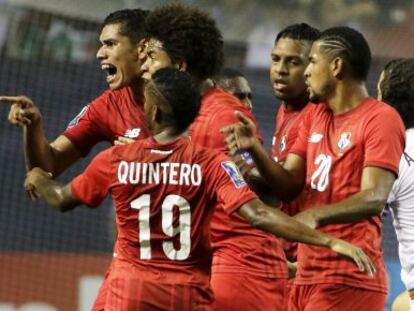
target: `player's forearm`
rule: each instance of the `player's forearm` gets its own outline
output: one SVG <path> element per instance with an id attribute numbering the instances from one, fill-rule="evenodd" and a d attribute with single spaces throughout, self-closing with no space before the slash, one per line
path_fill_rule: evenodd
<path id="1" fill-rule="evenodd" d="M 252 168 L 245 176 L 245 179 L 249 186 L 259 197 L 262 201 L 269 205 L 274 206 L 280 203 L 279 199 L 275 194 L 273 189 L 269 185 L 256 168 Z"/>
<path id="2" fill-rule="evenodd" d="M 262 177 L 271 188 L 276 196 L 280 199 L 285 201 L 289 201 L 293 199 L 298 196 L 302 188 L 302 184 L 298 183 L 296 178 L 290 174 L 290 172 L 285 169 L 278 163 L 273 160 L 261 144 L 257 141 L 249 151 L 251 154 L 254 161 L 259 172 Z"/>
<path id="3" fill-rule="evenodd" d="M 312 208 L 311 210 L 318 225 L 323 225 L 339 223 L 350 223 L 355 222 L 372 217 L 381 213 L 385 205 L 387 198 L 382 195 L 377 193 L 373 190 L 369 190 L 367 189 L 356 194 L 340 202 L 320 207 Z"/>
<path id="4" fill-rule="evenodd" d="M 334 237 L 312 229 L 280 211 L 269 207 L 258 201 L 253 208 L 244 208 L 244 205 L 239 209 L 239 213 L 253 226 L 288 240 L 293 241 L 321 246 L 330 248 L 335 239 Z"/>
<path id="5" fill-rule="evenodd" d="M 49 144 L 45 136 L 43 128 L 41 124 L 32 127 L 24 126 L 24 151 L 25 155 L 26 169 L 29 170 L 35 167 L 39 167 L 49 172 L 54 173 L 54 159 L 53 150 Z"/>
<path id="6" fill-rule="evenodd" d="M 46 200 L 49 205 L 62 211 L 66 211 L 71 209 L 80 204 L 80 202 L 73 197 L 70 190 L 70 185 L 64 186 L 54 180 L 45 177 L 39 176 L 33 184 L 35 188 L 36 193 Z"/>

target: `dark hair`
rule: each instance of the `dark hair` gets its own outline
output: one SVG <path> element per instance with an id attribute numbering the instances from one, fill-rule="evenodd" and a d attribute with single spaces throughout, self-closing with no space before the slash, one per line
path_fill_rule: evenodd
<path id="1" fill-rule="evenodd" d="M 146 28 L 149 38 L 154 38 L 162 42 L 164 49 L 174 63 L 185 61 L 187 65 L 187 71 L 200 81 L 214 76 L 221 68 L 223 61 L 223 41 L 222 36 L 213 19 L 205 13 L 198 9 L 178 4 L 162 6 L 150 13 L 146 21 Z"/>
<path id="2" fill-rule="evenodd" d="M 123 9 L 110 13 L 105 19 L 102 25 L 102 28 L 107 25 L 114 24 L 122 24 L 121 34 L 127 37 L 136 44 L 145 37 L 145 33 L 144 28 L 145 20 L 149 13 L 149 10 L 135 9 Z"/>
<path id="3" fill-rule="evenodd" d="M 312 42 L 316 40 L 317 40 L 320 35 L 320 31 L 317 29 L 305 23 L 297 23 L 299 24 L 295 24 L 288 26 L 279 32 L 275 40 L 275 44 L 276 43 L 280 40 L 278 39 L 286 38 L 296 40 L 304 40 Z"/>
<path id="4" fill-rule="evenodd" d="M 227 68 L 223 68 L 215 77 L 215 81 L 224 80 L 232 79 L 240 77 L 245 77 L 241 72 L 237 70 L 232 68 L 226 67 Z"/>
<path id="5" fill-rule="evenodd" d="M 189 125 L 193 122 L 199 111 L 200 103 L 200 91 L 197 84 L 190 74 L 171 67 L 167 67 L 158 70 L 152 75 L 152 79 L 148 86 L 153 88 L 155 94 L 160 94 L 161 100 L 159 100 L 157 105 L 165 112 L 167 116 L 179 131 L 185 131 Z"/>
<path id="6" fill-rule="evenodd" d="M 408 128 L 414 127 L 414 59 L 395 59 L 386 64 L 383 70 L 383 79 L 380 83 L 381 99 L 395 108 L 399 113 L 404 122 L 405 126 Z"/>
<path id="7" fill-rule="evenodd" d="M 371 52 L 368 43 L 360 32 L 349 27 L 334 27 L 323 31 L 317 41 L 320 43 L 320 48 L 322 52 L 329 54 L 335 57 L 342 57 L 349 65 L 353 78 L 364 81 L 366 80 L 371 64 Z"/>

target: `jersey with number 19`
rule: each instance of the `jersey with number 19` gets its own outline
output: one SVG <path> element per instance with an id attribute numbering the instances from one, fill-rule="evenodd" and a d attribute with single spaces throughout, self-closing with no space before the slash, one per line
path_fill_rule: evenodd
<path id="1" fill-rule="evenodd" d="M 135 301 L 135 306 L 155 306 L 167 310 L 191 310 L 196 305 L 208 304 L 211 260 L 208 242 L 208 226 L 213 207 L 219 202 L 229 215 L 246 202 L 257 197 L 249 189 L 234 164 L 223 154 L 194 144 L 185 138 L 180 138 L 169 144 L 157 144 L 152 137 L 129 145 L 113 147 L 99 154 L 82 175 L 75 178 L 71 185 L 73 195 L 88 206 L 97 206 L 110 192 L 115 203 L 118 232 L 116 247 L 116 262 L 110 275 L 109 297 L 123 296 L 121 307 L 108 303 L 115 310 L 123 310 L 127 301 Z M 203 294 L 197 296 L 194 289 Z M 160 289 L 161 284 L 165 284 L 164 289 Z"/>
<path id="2" fill-rule="evenodd" d="M 306 160 L 306 183 L 307 199 L 304 209 L 340 202 L 357 193 L 361 190 L 361 178 L 364 167 L 376 167 L 391 171 L 398 175 L 398 169 L 405 142 L 404 126 L 397 112 L 390 106 L 371 98 L 367 98 L 357 107 L 345 113 L 335 116 L 326 104 L 312 105 L 304 117 L 298 138 L 290 153 L 297 154 Z M 342 284 L 363 289 L 385 293 L 387 289 L 386 275 L 381 244 L 381 223 L 380 216 L 375 216 L 353 223 L 328 225 L 317 228 L 322 231 L 336 236 L 362 248 L 372 260 L 376 268 L 377 272 L 373 278 L 362 272 L 350 261 L 339 256 L 330 250 L 303 244 L 299 244 L 298 259 L 299 264 L 295 284 L 309 285 L 313 284 L 330 283 Z"/>

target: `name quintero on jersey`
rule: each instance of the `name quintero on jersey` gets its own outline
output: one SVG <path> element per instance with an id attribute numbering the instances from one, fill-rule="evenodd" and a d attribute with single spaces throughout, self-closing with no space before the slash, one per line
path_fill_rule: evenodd
<path id="1" fill-rule="evenodd" d="M 200 164 L 176 163 L 172 162 L 148 163 L 134 162 L 120 161 L 117 172 L 118 180 L 121 184 L 162 184 L 195 186 L 199 186 L 202 181 L 202 174 Z"/>

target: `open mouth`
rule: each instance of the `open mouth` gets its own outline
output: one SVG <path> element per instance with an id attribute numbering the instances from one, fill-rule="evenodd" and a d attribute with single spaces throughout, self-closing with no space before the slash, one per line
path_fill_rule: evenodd
<path id="1" fill-rule="evenodd" d="M 117 71 L 117 67 L 111 64 L 102 64 L 101 69 L 102 67 L 102 70 L 106 71 L 107 75 L 107 79 L 106 77 L 108 83 L 112 82 L 115 78 Z"/>

